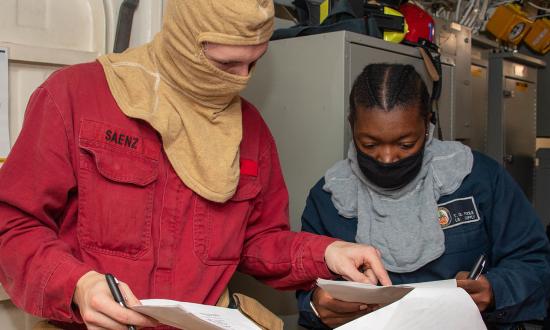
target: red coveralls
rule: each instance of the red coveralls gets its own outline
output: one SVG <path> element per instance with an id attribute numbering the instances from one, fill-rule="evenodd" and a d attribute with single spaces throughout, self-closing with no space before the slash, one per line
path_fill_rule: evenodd
<path id="1" fill-rule="evenodd" d="M 37 316 L 68 322 L 82 322 L 79 314 L 70 305 L 77 280 L 88 271 L 109 272 L 128 284 L 139 299 L 162 298 L 209 304 L 215 304 L 237 268 L 275 287 L 288 289 L 307 288 L 318 277 L 331 277 L 324 261 L 324 250 L 335 239 L 288 231 L 288 193 L 283 179 L 273 138 L 256 109 L 246 101 L 242 102 L 243 138 L 240 148 L 241 175 L 237 191 L 230 201 L 220 204 L 203 199 L 185 186 L 176 174 L 163 151 L 159 135 L 147 123 L 126 117 L 120 110 L 110 92 L 101 65 L 95 62 L 66 68 L 54 73 L 33 95 L 29 103 L 22 132 L 0 173 L 0 280 L 16 305 Z"/>

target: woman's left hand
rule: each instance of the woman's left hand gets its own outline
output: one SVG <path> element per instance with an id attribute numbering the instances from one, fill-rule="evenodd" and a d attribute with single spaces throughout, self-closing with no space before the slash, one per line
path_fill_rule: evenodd
<path id="1" fill-rule="evenodd" d="M 467 280 L 468 272 L 459 272 L 456 276 L 457 282 L 457 286 L 464 289 L 471 297 L 478 307 L 481 313 L 494 304 L 494 296 L 492 288 L 490 283 L 485 276 L 481 275 L 477 280 Z"/>

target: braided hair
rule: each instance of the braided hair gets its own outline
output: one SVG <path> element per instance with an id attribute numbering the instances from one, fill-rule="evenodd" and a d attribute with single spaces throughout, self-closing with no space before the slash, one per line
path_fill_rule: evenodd
<path id="1" fill-rule="evenodd" d="M 376 107 L 385 111 L 392 111 L 398 108 L 415 107 L 420 110 L 420 114 L 427 123 L 431 110 L 431 100 L 426 85 L 420 76 L 411 65 L 380 63 L 382 64 L 371 64 L 365 67 L 361 74 L 357 77 L 352 87 L 350 95 L 350 108 L 349 121 L 353 128 L 355 121 L 357 108 L 360 107 L 370 110 Z"/>

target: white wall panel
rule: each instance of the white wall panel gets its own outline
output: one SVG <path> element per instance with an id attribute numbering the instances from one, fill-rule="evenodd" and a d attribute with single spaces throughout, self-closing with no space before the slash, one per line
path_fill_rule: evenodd
<path id="1" fill-rule="evenodd" d="M 105 8 L 102 0 L 1 0 L 0 5 L 0 45 L 10 48 L 10 58 L 18 60 L 62 64 L 80 62 L 94 58 L 105 52 L 106 46 L 105 39 L 106 35 Z"/>
<path id="2" fill-rule="evenodd" d="M 9 108 L 9 133 L 12 146 L 20 132 L 29 96 L 52 72 L 66 65 L 92 61 L 107 51 L 111 51 L 113 47 L 119 8 L 123 0 L 0 0 L 0 46 L 9 49 L 8 74 Z M 130 46 L 136 46 L 151 40 L 161 27 L 164 0 L 141 0 L 135 15 Z M 0 330 L 24 330 L 31 329 L 37 319 L 16 308 L 0 287 Z"/>
<path id="3" fill-rule="evenodd" d="M 10 52 L 9 82 L 10 96 L 10 134 L 12 144 L 20 130 L 29 96 L 51 73 L 62 66 L 91 61 L 108 51 L 112 51 L 118 16 L 118 11 L 123 0 L 1 0 L 0 5 L 0 46 L 7 47 Z M 138 46 L 151 40 L 160 29 L 162 24 L 163 0 L 142 0 L 135 14 L 130 47 Z"/>

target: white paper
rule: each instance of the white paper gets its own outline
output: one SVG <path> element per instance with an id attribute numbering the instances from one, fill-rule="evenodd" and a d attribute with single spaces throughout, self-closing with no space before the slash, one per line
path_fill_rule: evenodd
<path id="1" fill-rule="evenodd" d="M 450 279 L 446 280 L 432 281 L 426 282 L 412 283 L 400 285 L 394 285 L 397 287 L 403 287 L 424 288 L 456 288 L 457 284 L 456 279 Z"/>
<path id="2" fill-rule="evenodd" d="M 417 287 L 444 288 L 451 288 L 456 287 L 456 280 L 452 279 L 448 280 L 408 284 L 404 285 L 385 286 L 378 286 L 356 282 L 342 281 L 336 281 L 317 279 L 317 285 L 329 293 L 333 298 L 344 301 L 351 302 L 358 302 L 368 304 L 388 305 L 402 298 Z"/>
<path id="3" fill-rule="evenodd" d="M 242 314 L 238 310 L 214 306 L 160 299 L 151 299 L 147 300 L 141 300 L 142 305 L 129 307 L 136 311 L 149 316 L 164 324 L 181 329 L 190 330 L 218 330 L 222 329 L 231 330 L 261 330 L 257 325 Z"/>
<path id="4" fill-rule="evenodd" d="M 462 288 L 430 288 L 420 287 L 415 289 L 398 301 L 337 328 L 337 330 L 396 330 L 400 329 L 415 330 L 437 330 L 441 329 L 452 330 L 485 330 L 486 328 L 476 305 L 467 293 Z"/>
<path id="5" fill-rule="evenodd" d="M 3 48 L 0 48 L 0 158 L 6 158 L 10 150 L 9 125 L 8 83 L 8 56 L 7 49 Z"/>

